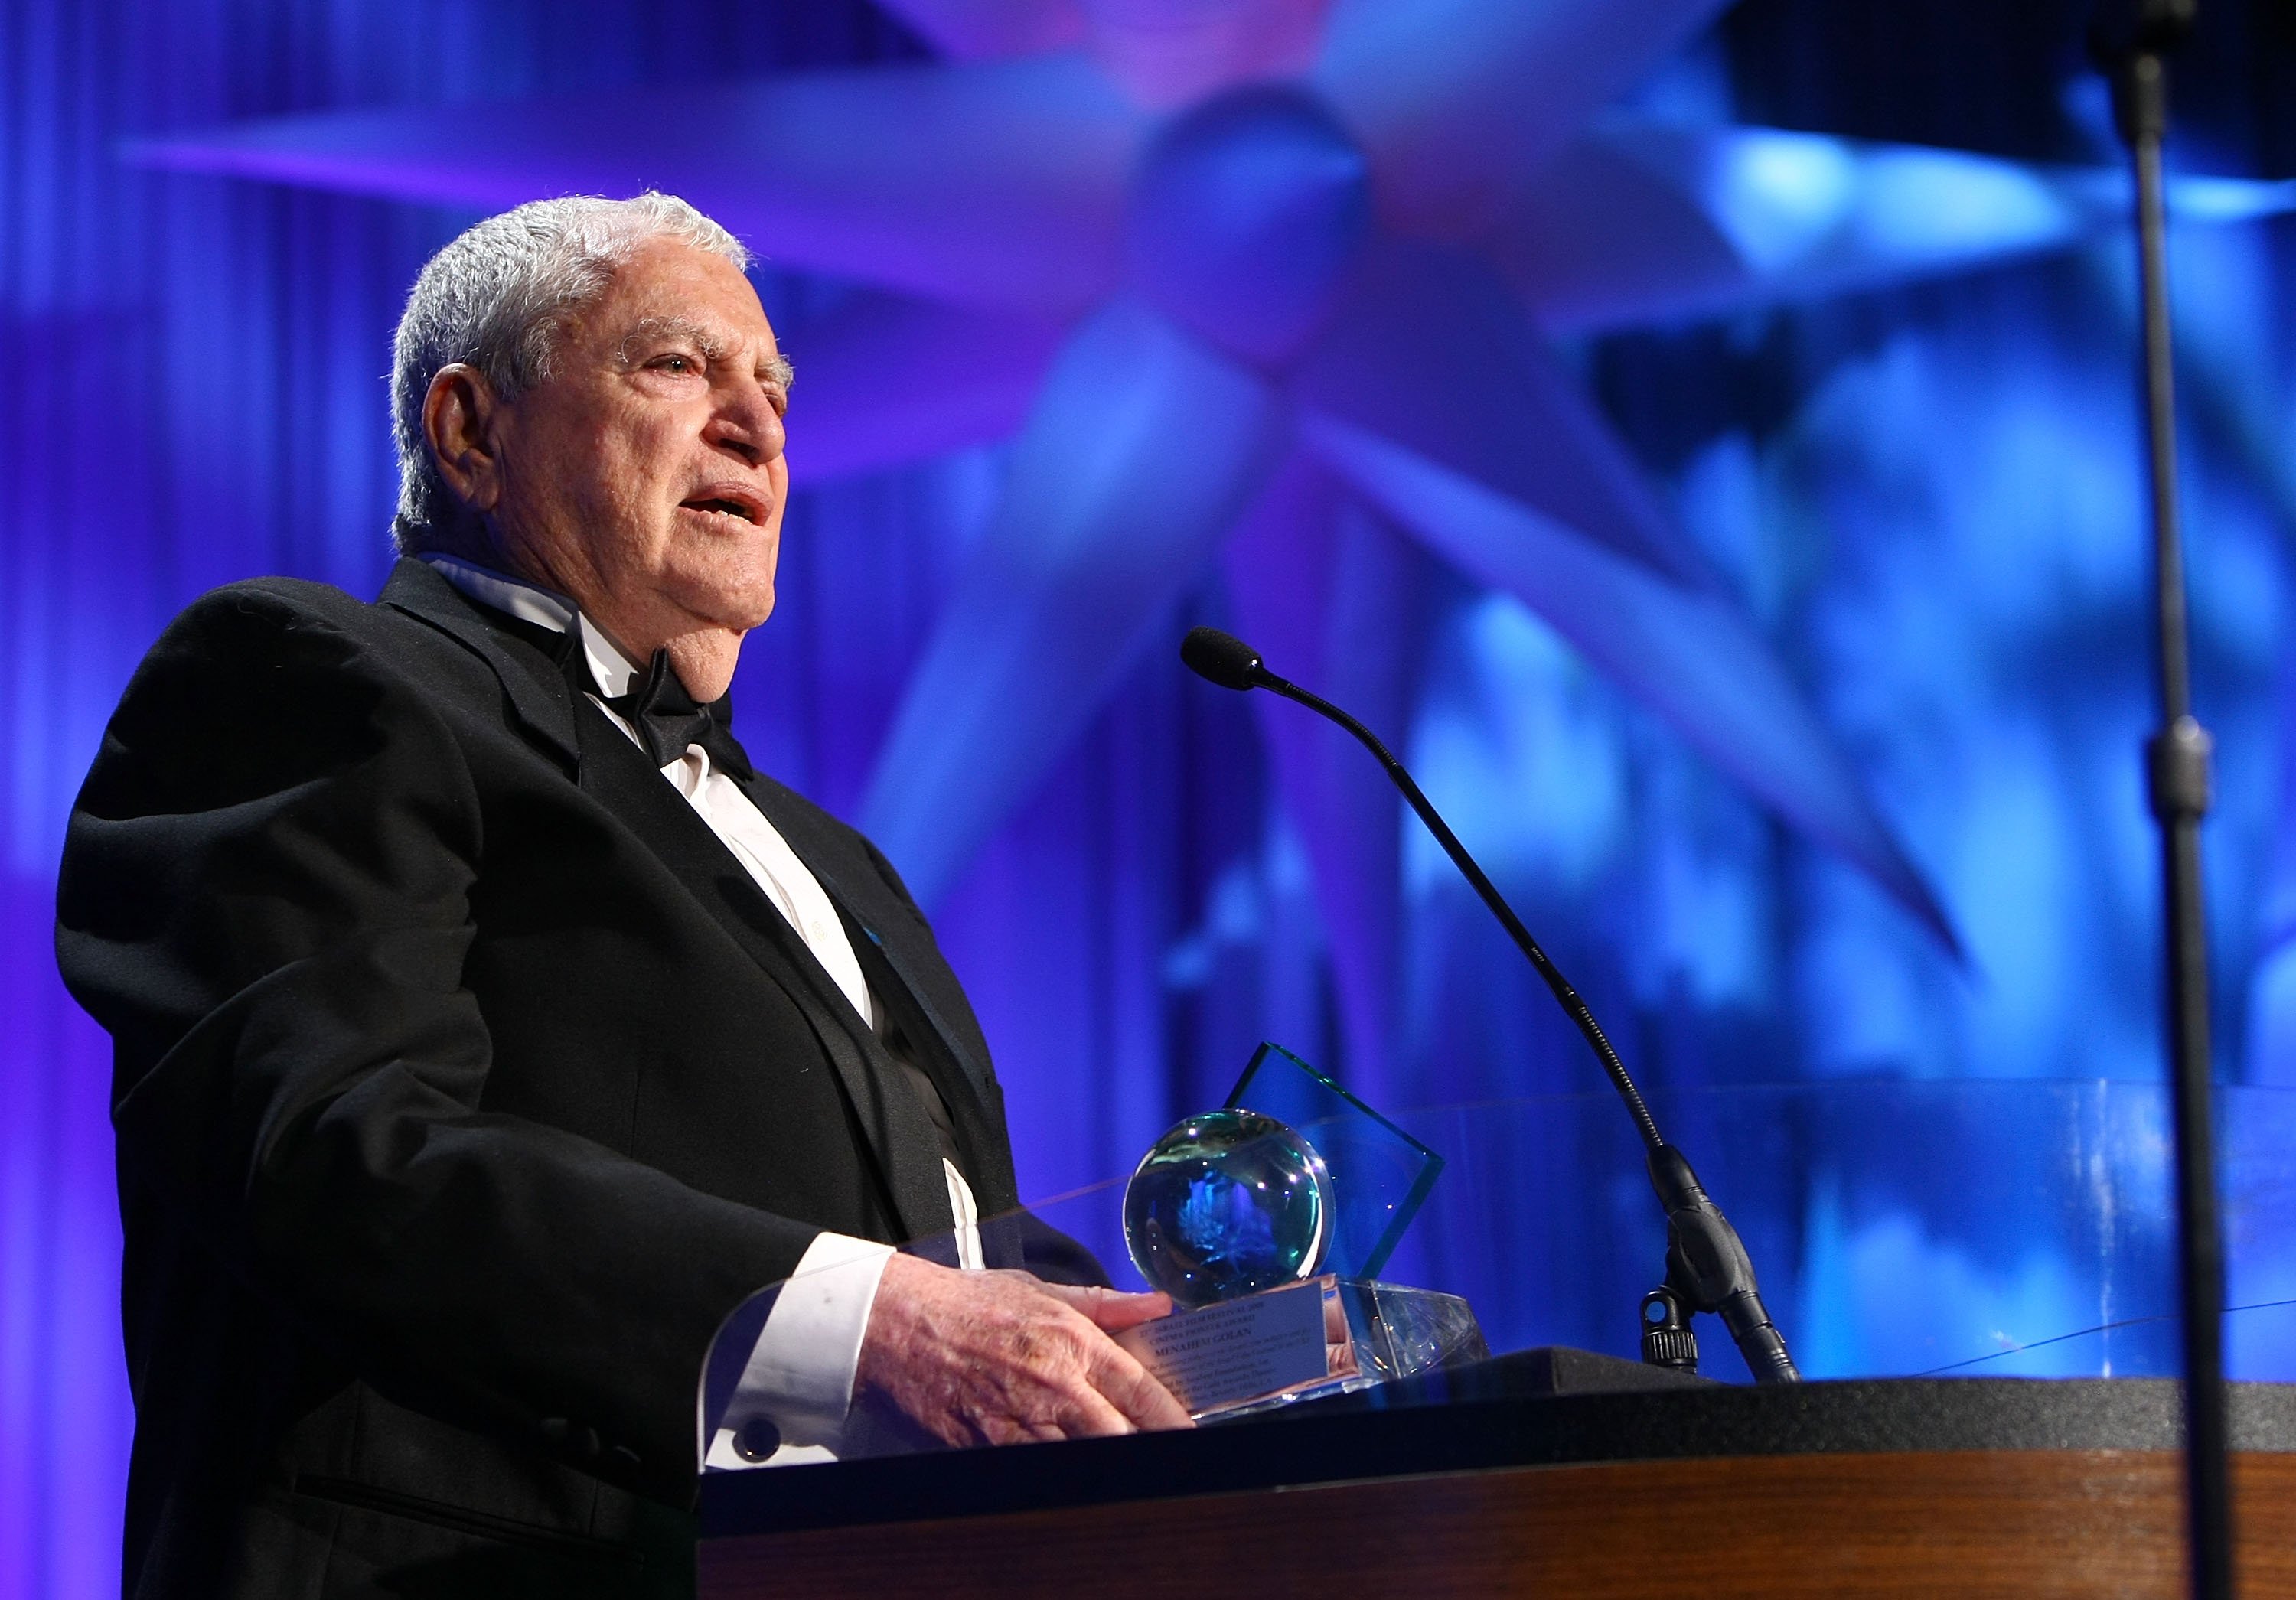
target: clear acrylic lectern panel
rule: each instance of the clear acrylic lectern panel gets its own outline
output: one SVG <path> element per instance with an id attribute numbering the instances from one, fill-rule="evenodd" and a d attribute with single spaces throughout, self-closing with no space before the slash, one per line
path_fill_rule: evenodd
<path id="1" fill-rule="evenodd" d="M 1807 1377 L 2172 1375 L 2177 1366 L 2169 1106 L 2159 1086 L 2128 1082 L 1838 1080 L 1651 1095 L 1652 1112 L 1744 1236 L 1770 1309 Z M 1391 1112 L 1387 1120 L 1443 1163 L 1377 1268 L 1378 1281 L 1459 1297 L 1472 1308 L 1492 1351 L 1562 1344 L 1629 1358 L 1637 1354 L 1637 1302 L 1663 1274 L 1664 1228 L 1631 1127 L 1608 1095 L 1587 1094 Z M 2296 1380 L 2296 1091 L 2232 1087 L 2219 1094 L 2220 1147 L 2229 1267 L 2228 1368 L 2234 1378 Z M 1124 1174 L 982 1225 L 989 1252 L 1059 1273 L 1094 1258 L 1119 1289 L 1145 1287 L 1124 1245 Z M 1746 1371 L 1716 1318 L 1698 1318 L 1703 1373 L 1729 1383 L 1747 1382 Z M 954 1240 L 910 1247 L 955 1260 Z M 1310 1120 L 1300 1130 L 1337 1144 L 1336 1128 Z"/>

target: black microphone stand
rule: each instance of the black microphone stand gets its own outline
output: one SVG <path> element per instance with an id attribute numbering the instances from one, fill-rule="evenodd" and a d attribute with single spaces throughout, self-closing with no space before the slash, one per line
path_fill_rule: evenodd
<path id="1" fill-rule="evenodd" d="M 2195 1600 L 2229 1600 L 2233 1591 L 2226 1399 L 2222 1366 L 2223 1262 L 2213 1155 L 2207 937 L 2202 895 L 2199 829 L 2210 800 L 2210 738 L 2191 710 L 2186 609 L 2178 509 L 2162 152 L 2168 116 L 2165 55 L 2193 26 L 2194 0 L 2108 0 L 2092 37 L 2094 54 L 2112 77 L 2117 126 L 2130 152 L 2135 180 L 2142 303 L 2143 370 L 2157 606 L 2155 619 L 2161 727 L 2146 745 L 2151 803 L 2161 830 L 2165 887 L 2169 1041 L 2175 1115 L 2191 1570 Z"/>
<path id="2" fill-rule="evenodd" d="M 1620 1096 L 1645 1145 L 1647 1171 L 1668 1217 L 1666 1277 L 1642 1302 L 1642 1352 L 1645 1363 L 1695 1372 L 1699 1353 L 1690 1318 L 1696 1312 L 1719 1313 L 1758 1383 L 1800 1382 L 1800 1374 L 1760 1299 L 1751 1259 L 1733 1226 L 1708 1196 L 1682 1152 L 1665 1142 L 1631 1076 L 1583 999 L 1566 980 L 1400 763 L 1367 727 L 1339 707 L 1267 670 L 1248 645 L 1216 630 L 1199 628 L 1184 641 L 1182 656 L 1191 668 L 1215 683 L 1241 691 L 1260 686 L 1300 704 L 1343 727 L 1371 751 L 1429 831 L 1531 964 L 1592 1048 Z"/>

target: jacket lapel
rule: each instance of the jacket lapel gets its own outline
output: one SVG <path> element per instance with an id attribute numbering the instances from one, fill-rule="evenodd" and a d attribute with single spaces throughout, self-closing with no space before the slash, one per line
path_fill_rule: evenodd
<path id="1" fill-rule="evenodd" d="M 944 1233 L 953 1227 L 938 1140 L 923 1109 L 888 1061 L 881 1064 L 861 1040 L 869 1032 L 818 962 L 724 843 L 621 732 L 586 702 L 578 716 L 582 788 L 626 821 L 722 926 L 797 1003 L 838 1073 L 871 1148 L 904 1234 L 911 1238 Z"/>
<path id="2" fill-rule="evenodd" d="M 788 802 L 785 792 L 752 777 L 742 782 L 742 789 L 815 875 L 836 907 L 873 990 L 887 1007 L 948 1103 L 984 1218 L 1017 1205 L 1010 1176 L 1011 1158 L 1001 1114 L 993 1110 L 1002 1100 L 990 1071 L 937 1006 L 916 969 L 916 956 L 867 915 L 860 899 L 828 865 L 834 841 L 824 837 L 813 814 Z"/>
<path id="3" fill-rule="evenodd" d="M 898 1025 L 919 1064 L 928 1072 L 950 1112 L 957 1141 L 981 1217 L 996 1216 L 1016 1203 L 1009 1179 L 1010 1154 L 1003 1135 L 1002 1118 L 988 1113 L 980 1088 L 963 1063 L 967 1054 L 922 987 L 912 981 L 894 961 L 886 942 L 852 913 L 825 877 L 823 883 L 837 904 L 848 934 L 872 990 Z"/>
<path id="4" fill-rule="evenodd" d="M 513 718 L 525 735 L 554 755 L 571 775 L 578 769 L 579 745 L 572 693 L 562 672 L 528 649 L 512 650 L 475 605 L 427 563 L 413 557 L 399 559 L 377 602 L 432 626 L 479 656 L 494 671 L 508 700 Z"/>

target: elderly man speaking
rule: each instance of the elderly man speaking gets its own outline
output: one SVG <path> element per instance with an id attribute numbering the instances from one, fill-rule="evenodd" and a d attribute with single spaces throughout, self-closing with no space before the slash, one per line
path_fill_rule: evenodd
<path id="1" fill-rule="evenodd" d="M 701 1467 L 835 1455 L 862 1416 L 953 1442 L 1058 1438 L 1186 1423 L 1174 1399 L 1107 1336 L 1168 1306 L 1092 1285 L 1089 1259 L 1045 1228 L 982 1226 L 1016 1204 L 1000 1091 L 964 994 L 891 867 L 866 840 L 752 768 L 731 734 L 726 695 L 742 642 L 773 610 L 791 375 L 730 234 L 678 200 L 539 201 L 477 225 L 427 264 L 398 326 L 392 392 L 400 463 L 399 562 L 376 603 L 283 578 L 234 584 L 193 603 L 149 653 L 111 722 L 72 816 L 60 889 L 58 955 L 71 991 L 114 1036 L 126 1343 L 138 1415 L 126 1524 L 131 1596 L 620 1595 L 691 1590 L 693 1494 Z"/>

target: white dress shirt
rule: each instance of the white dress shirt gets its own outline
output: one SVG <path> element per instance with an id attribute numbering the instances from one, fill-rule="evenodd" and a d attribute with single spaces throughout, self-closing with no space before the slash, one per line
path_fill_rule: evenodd
<path id="1" fill-rule="evenodd" d="M 702 1453 L 706 1468 L 731 1469 L 836 1459 L 870 1309 L 891 1247 L 824 1230 L 813 1242 L 779 1295 L 751 1351 L 726 1415 Z M 693 744 L 660 771 L 728 849 L 808 947 L 860 1017 L 882 1034 L 885 1022 L 833 905 L 819 882 L 735 782 L 716 768 L 703 746 Z M 597 690 L 592 702 L 641 749 L 637 730 L 602 699 L 627 693 L 639 670 L 571 602 L 554 593 L 435 552 L 421 558 L 472 599 L 554 633 L 577 632 Z M 977 1271 L 982 1265 L 976 1200 L 958 1168 L 943 1159 L 961 1266 Z M 775 1424 L 782 1447 L 763 1463 L 737 1455 L 733 1443 L 745 1424 L 760 1416 Z"/>

